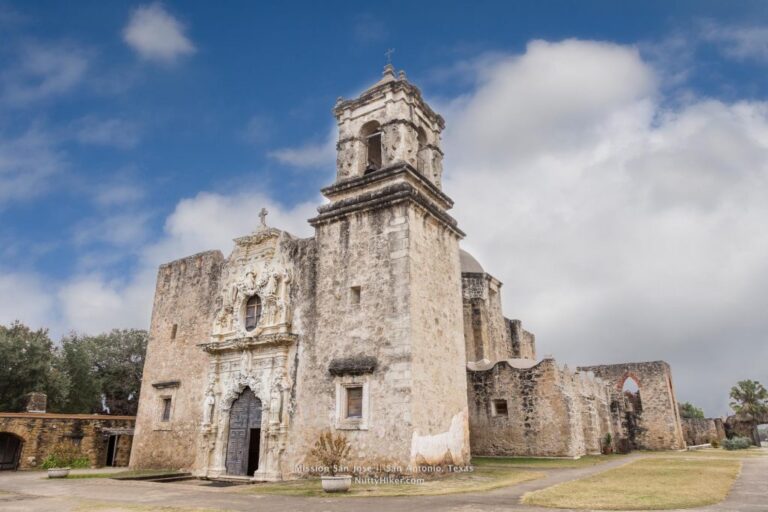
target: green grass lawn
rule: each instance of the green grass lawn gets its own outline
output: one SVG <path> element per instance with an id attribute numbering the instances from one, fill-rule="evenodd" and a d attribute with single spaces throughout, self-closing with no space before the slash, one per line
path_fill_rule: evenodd
<path id="1" fill-rule="evenodd" d="M 476 468 L 472 473 L 457 473 L 444 477 L 411 484 L 387 484 L 353 483 L 350 492 L 337 494 L 332 496 L 366 496 L 370 497 L 393 496 L 423 496 L 485 491 L 513 485 L 526 481 L 543 477 L 542 473 L 515 468 L 487 465 Z M 237 489 L 238 492 L 300 496 L 331 496 L 322 491 L 320 479 L 305 479 L 294 481 L 259 484 Z"/>
<path id="2" fill-rule="evenodd" d="M 718 503 L 724 499 L 739 473 L 741 462 L 734 458 L 702 458 L 678 456 L 666 457 L 654 456 L 635 461 L 626 465 L 582 479 L 563 483 L 538 491 L 526 494 L 522 499 L 525 504 L 556 508 L 590 509 L 597 510 L 650 510 L 688 508 Z M 678 455 L 684 455 L 692 452 L 685 452 Z"/>
<path id="3" fill-rule="evenodd" d="M 472 464 L 479 467 L 492 466 L 500 466 L 539 469 L 575 468 L 588 467 L 603 463 L 609 460 L 614 460 L 622 455 L 591 455 L 589 456 L 584 456 L 578 459 L 552 458 L 516 457 L 472 457 Z"/>

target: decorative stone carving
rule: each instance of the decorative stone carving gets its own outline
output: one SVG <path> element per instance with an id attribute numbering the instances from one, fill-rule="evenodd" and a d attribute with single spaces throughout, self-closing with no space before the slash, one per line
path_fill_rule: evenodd
<path id="1" fill-rule="evenodd" d="M 204 401 L 203 408 L 203 426 L 209 426 L 212 421 L 215 405 L 214 385 L 211 383 L 208 387 Z"/>

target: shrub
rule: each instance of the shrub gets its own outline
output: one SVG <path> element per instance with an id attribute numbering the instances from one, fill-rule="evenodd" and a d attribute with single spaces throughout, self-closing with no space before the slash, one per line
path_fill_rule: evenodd
<path id="1" fill-rule="evenodd" d="M 743 437 L 735 437 L 723 440 L 722 445 L 727 450 L 733 450 L 746 449 L 750 447 L 752 443 L 749 438 Z"/>
<path id="2" fill-rule="evenodd" d="M 86 468 L 90 467 L 90 462 L 87 456 L 83 455 L 79 448 L 70 442 L 60 442 L 55 445 L 49 454 L 44 460 L 42 465 L 43 469 L 60 468 Z"/>
<path id="3" fill-rule="evenodd" d="M 716 439 L 712 441 L 711 442 L 710 444 L 712 448 L 719 448 L 720 446 L 720 442 Z"/>
<path id="4" fill-rule="evenodd" d="M 311 451 L 311 455 L 319 461 L 322 466 L 326 467 L 332 476 L 335 476 L 337 471 L 342 470 L 342 464 L 350 452 L 351 446 L 345 437 L 341 434 L 334 435 L 331 431 L 324 431 L 319 437 Z"/>

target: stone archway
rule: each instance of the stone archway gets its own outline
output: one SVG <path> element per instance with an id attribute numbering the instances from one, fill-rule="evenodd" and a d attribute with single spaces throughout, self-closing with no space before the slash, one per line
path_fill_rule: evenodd
<path id="1" fill-rule="evenodd" d="M 18 466 L 24 439 L 16 435 L 8 432 L 0 432 L 0 470 L 15 470 Z"/>
<path id="2" fill-rule="evenodd" d="M 247 476 L 252 476 L 259 467 L 261 440 L 262 402 L 247 386 L 232 403 L 229 412 L 228 439 L 226 453 L 226 471 L 228 475 Z"/>

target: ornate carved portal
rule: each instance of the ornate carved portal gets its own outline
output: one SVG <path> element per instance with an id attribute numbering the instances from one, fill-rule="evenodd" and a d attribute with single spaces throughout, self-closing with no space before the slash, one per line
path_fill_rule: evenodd
<path id="1" fill-rule="evenodd" d="M 290 394 L 291 382 L 288 364 L 298 338 L 297 334 L 291 332 L 291 316 L 290 291 L 293 269 L 290 259 L 279 247 L 286 234 L 263 226 L 250 236 L 235 239 L 236 246 L 223 272 L 210 339 L 198 345 L 210 355 L 208 383 L 201 396 L 202 414 L 200 426 L 201 440 L 198 456 L 199 476 L 215 478 L 225 475 L 247 475 L 256 481 L 273 481 L 283 479 L 282 455 L 285 451 L 291 413 Z M 248 321 L 248 301 L 256 296 L 261 303 L 261 314 L 250 325 Z"/>
<path id="2" fill-rule="evenodd" d="M 261 430 L 262 408 L 261 402 L 250 389 L 246 388 L 242 393 L 233 403 L 229 413 L 230 417 L 226 464 L 226 470 L 228 475 L 246 475 L 253 476 L 259 465 L 259 450 L 261 443 Z"/>

